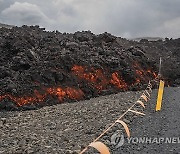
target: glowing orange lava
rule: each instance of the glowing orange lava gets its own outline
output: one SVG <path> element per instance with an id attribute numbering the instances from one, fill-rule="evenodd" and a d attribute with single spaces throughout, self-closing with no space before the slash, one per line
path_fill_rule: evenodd
<path id="1" fill-rule="evenodd" d="M 83 98 L 84 94 L 82 91 L 83 90 L 78 89 L 70 88 L 71 87 L 65 88 L 64 89 L 59 87 L 57 88 L 47 88 L 44 94 L 40 94 L 37 90 L 34 90 L 34 95 L 33 93 L 32 97 L 28 96 L 18 97 L 13 96 L 9 94 L 4 95 L 0 96 L 0 101 L 1 101 L 5 98 L 7 98 L 13 101 L 18 105 L 16 106 L 21 106 L 25 105 L 30 104 L 41 102 L 43 102 L 48 95 L 56 96 L 60 102 L 62 102 L 64 98 L 68 98 L 74 100 L 79 100 Z"/>
<path id="2" fill-rule="evenodd" d="M 72 68 L 72 72 L 81 79 L 88 81 L 88 83 L 92 84 L 95 88 L 99 90 L 99 92 L 104 89 L 109 85 L 112 85 L 118 88 L 119 89 L 128 90 L 128 86 L 134 85 L 142 82 L 149 81 L 149 79 L 158 77 L 157 76 L 156 73 L 149 69 L 150 70 L 143 70 L 138 63 L 135 63 L 134 66 L 135 71 L 136 75 L 135 77 L 136 81 L 130 85 L 127 84 L 123 78 L 123 77 L 120 76 L 118 72 L 116 72 L 112 73 L 110 78 L 109 78 L 106 76 L 104 71 L 100 69 L 88 68 L 84 66 L 74 65 Z"/>
<path id="3" fill-rule="evenodd" d="M 92 68 L 90 70 L 86 69 L 86 67 L 75 65 L 74 65 L 72 69 L 71 69 L 75 75 L 76 75 L 80 78 L 85 80 L 91 83 L 94 87 L 100 91 L 100 90 L 105 89 L 109 82 L 108 80 L 101 69 L 94 70 L 96 69 Z"/>
<path id="4" fill-rule="evenodd" d="M 127 90 L 128 88 L 128 87 L 125 81 L 121 78 L 119 76 L 117 72 L 116 72 L 112 74 L 112 79 L 110 81 L 112 84 L 121 89 Z"/>
<path id="5" fill-rule="evenodd" d="M 94 87 L 100 91 L 104 89 L 106 89 L 107 86 L 111 84 L 112 85 L 116 86 L 118 88 L 126 90 L 127 89 L 127 85 L 124 80 L 123 80 L 121 76 L 120 78 L 117 72 L 112 73 L 111 78 L 106 77 L 104 73 L 103 74 L 103 70 L 99 69 L 95 70 L 94 68 L 87 69 L 87 68 L 82 66 L 74 65 L 72 69 L 73 73 L 78 76 L 78 77 L 87 81 L 91 83 Z"/>
<path id="6" fill-rule="evenodd" d="M 80 79 L 87 81 L 89 85 L 96 88 L 98 92 L 100 92 L 104 89 L 108 89 L 108 86 L 113 86 L 117 88 L 118 89 L 124 90 L 128 90 L 129 87 L 139 83 L 147 81 L 152 78 L 156 78 L 157 74 L 150 69 L 146 70 L 143 70 L 137 63 L 135 64 L 134 65 L 136 82 L 127 84 L 121 75 L 120 74 L 122 73 L 114 72 L 111 74 L 101 69 L 90 68 L 85 66 L 74 65 L 71 70 L 72 75 L 76 76 Z M 52 87 L 48 88 L 43 88 L 43 92 L 38 92 L 40 91 L 34 90 L 34 92 L 31 96 L 27 96 L 17 97 L 10 94 L 5 94 L 0 96 L 0 101 L 1 101 L 6 98 L 11 100 L 16 103 L 17 106 L 22 106 L 24 105 L 37 103 L 45 101 L 45 99 L 49 96 L 53 96 L 57 97 L 60 102 L 64 101 L 65 99 L 78 100 L 83 99 L 84 95 L 84 93 L 81 89 L 77 88 L 67 87 L 64 88 L 60 87 Z M 40 86 L 40 83 L 37 84 Z"/>
<path id="7" fill-rule="evenodd" d="M 134 63 L 133 67 L 134 67 L 136 75 L 137 75 L 136 78 L 136 82 L 134 83 L 140 83 L 142 81 L 147 81 L 151 78 L 149 77 L 153 78 L 156 78 L 157 76 L 157 74 L 153 71 L 150 69 L 146 70 L 142 69 L 142 68 L 138 63 Z"/>

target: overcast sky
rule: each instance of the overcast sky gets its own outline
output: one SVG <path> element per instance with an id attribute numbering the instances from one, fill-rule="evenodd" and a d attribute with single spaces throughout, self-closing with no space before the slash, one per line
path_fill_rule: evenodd
<path id="1" fill-rule="evenodd" d="M 94 33 L 99 34 L 99 33 L 108 32 L 118 36 L 129 38 L 141 37 L 146 36 L 157 37 L 171 37 L 176 38 L 180 37 L 180 0 L 0 0 L 0 22 L 20 26 L 24 24 L 31 25 L 39 25 L 46 28 L 48 30 L 58 30 L 62 32 L 74 32 L 80 30 L 90 30 Z"/>

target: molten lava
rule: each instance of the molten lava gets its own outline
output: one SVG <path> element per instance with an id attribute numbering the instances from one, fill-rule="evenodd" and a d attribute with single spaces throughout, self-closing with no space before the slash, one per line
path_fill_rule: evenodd
<path id="1" fill-rule="evenodd" d="M 132 86 L 136 84 L 150 80 L 151 78 L 155 78 L 157 77 L 156 73 L 149 69 L 150 70 L 144 70 L 136 63 L 135 62 L 134 67 L 136 76 L 136 80 L 135 82 L 128 85 L 125 81 L 122 76 L 120 76 L 118 72 L 115 72 L 111 74 L 109 78 L 104 74 L 110 74 L 100 69 L 89 68 L 84 66 L 74 65 L 72 68 L 72 70 L 73 74 L 74 74 L 81 79 L 85 80 L 90 84 L 94 86 L 99 92 L 104 89 L 109 85 L 112 85 L 119 89 L 126 90 L 128 90 L 128 87 Z"/>
<path id="2" fill-rule="evenodd" d="M 112 79 L 110 81 L 112 84 L 121 89 L 127 90 L 128 88 L 128 86 L 125 81 L 121 78 L 119 76 L 117 72 L 116 72 L 112 74 Z"/>
<path id="3" fill-rule="evenodd" d="M 13 96 L 9 94 L 4 95 L 0 96 L 0 101 L 1 101 L 5 98 L 7 98 L 11 100 L 16 103 L 17 106 L 21 106 L 25 105 L 30 104 L 41 102 L 43 102 L 48 95 L 56 96 L 60 102 L 62 102 L 64 98 L 68 98 L 74 100 L 79 100 L 83 98 L 84 94 L 80 89 L 76 89 L 68 87 L 63 89 L 64 88 L 57 87 L 59 88 L 48 88 L 46 89 L 44 94 L 40 94 L 37 90 L 34 90 L 34 93 L 32 97 L 28 96 L 18 97 Z"/>
<path id="4" fill-rule="evenodd" d="M 105 88 L 108 83 L 108 81 L 103 73 L 103 71 L 99 69 L 95 70 L 96 69 L 92 68 L 89 70 L 85 67 L 76 65 L 75 64 L 71 70 L 74 72 L 72 73 L 76 75 L 81 79 L 83 79 L 87 81 L 91 84 L 97 89 L 100 91 L 101 90 Z"/>
<path id="5" fill-rule="evenodd" d="M 71 75 L 74 76 L 78 77 L 80 81 L 81 80 L 86 81 L 88 85 L 95 88 L 99 93 L 103 90 L 108 88 L 108 86 L 123 90 L 128 90 L 130 86 L 134 86 L 136 84 L 147 81 L 150 79 L 155 78 L 157 77 L 156 73 L 149 69 L 147 71 L 143 69 L 137 63 L 133 66 L 134 68 L 136 82 L 127 84 L 125 79 L 120 74 L 122 73 L 118 72 L 113 72 L 112 74 L 108 72 L 101 69 L 90 68 L 85 66 L 74 65 L 71 70 Z M 10 94 L 5 94 L 0 96 L 0 101 L 1 101 L 6 98 L 15 102 L 17 106 L 22 106 L 24 105 L 37 103 L 45 101 L 45 99 L 49 96 L 53 96 L 57 97 L 60 102 L 61 102 L 67 99 L 75 100 L 79 100 L 83 99 L 85 95 L 83 91 L 82 90 L 78 88 L 66 87 L 65 88 L 59 87 L 51 87 L 49 88 L 42 88 L 43 92 L 40 93 L 39 91 L 35 90 L 34 89 L 34 93 L 30 96 L 22 96 L 20 97 L 14 96 Z M 40 83 L 37 84 L 40 86 Z"/>
<path id="6" fill-rule="evenodd" d="M 103 74 L 103 70 L 99 69 L 90 68 L 90 69 L 87 68 L 82 66 L 74 65 L 72 69 L 73 73 L 79 77 L 79 78 L 87 81 L 93 85 L 99 92 L 104 89 L 109 85 L 113 85 L 117 87 L 118 88 L 126 90 L 127 89 L 127 85 L 124 80 L 123 80 L 121 76 L 120 78 L 117 72 L 112 73 L 111 78 L 109 78 L 105 75 L 105 71 Z"/>
<path id="7" fill-rule="evenodd" d="M 157 74 L 150 69 L 146 70 L 142 69 L 142 68 L 138 63 L 134 63 L 133 67 L 134 67 L 136 75 L 136 83 L 139 83 L 143 81 L 147 81 L 151 78 L 150 77 L 154 79 L 157 77 Z"/>

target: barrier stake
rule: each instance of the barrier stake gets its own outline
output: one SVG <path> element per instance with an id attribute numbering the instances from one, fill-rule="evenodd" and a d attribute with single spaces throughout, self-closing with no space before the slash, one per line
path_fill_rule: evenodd
<path id="1" fill-rule="evenodd" d="M 164 87 L 164 81 L 160 80 L 160 82 L 158 94 L 157 102 L 156 107 L 156 111 L 162 110 L 161 109 L 162 102 Z"/>

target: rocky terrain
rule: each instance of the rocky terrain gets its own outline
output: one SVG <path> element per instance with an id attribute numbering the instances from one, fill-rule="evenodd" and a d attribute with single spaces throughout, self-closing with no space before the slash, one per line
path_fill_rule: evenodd
<path id="1" fill-rule="evenodd" d="M 0 137 L 0 153 L 53 153 L 68 154 L 77 153 L 86 146 L 111 123 L 126 110 L 137 100 L 141 93 L 142 92 L 123 92 L 115 95 L 102 96 L 88 100 L 75 103 L 68 103 L 58 104 L 53 106 L 45 107 L 37 110 L 25 111 L 12 111 L 6 112 L 4 111 L 0 112 Z M 127 116 L 126 122 L 130 120 Z M 117 127 L 114 127 L 113 130 L 117 129 Z"/>
<path id="2" fill-rule="evenodd" d="M 0 23 L 0 28 L 6 28 L 10 29 L 15 26 L 12 25 L 9 25 Z"/>
<path id="3" fill-rule="evenodd" d="M 106 128 L 134 103 L 141 95 L 143 89 L 147 86 L 148 81 L 157 77 L 159 64 L 159 59 L 161 56 L 163 61 L 161 70 L 162 76 L 168 86 L 176 86 L 180 85 L 180 39 L 169 39 L 153 41 L 142 39 L 138 42 L 117 37 L 107 33 L 96 35 L 89 31 L 77 32 L 73 34 L 61 33 L 57 31 L 49 32 L 44 29 L 37 26 L 24 26 L 20 27 L 13 27 L 12 29 L 0 28 L 0 131 L 0 153 L 4 154 L 9 153 L 51 153 L 74 154 L 78 153 L 102 132 Z M 154 109 L 156 101 L 157 90 L 153 90 L 151 99 L 146 105 L 146 109 L 143 111 L 141 106 L 137 106 L 137 110 L 143 112 L 147 115 L 142 117 L 134 114 L 128 115 L 122 119 L 127 123 L 130 128 L 132 137 L 146 136 L 151 137 L 179 137 L 179 88 L 165 88 L 162 111 L 155 113 Z M 108 146 L 112 154 L 127 153 L 179 153 L 179 144 L 130 144 L 125 143 L 122 147 L 116 148 L 111 141 L 111 136 L 122 128 L 117 125 L 101 138 L 101 141 Z M 98 152 L 91 148 L 85 153 L 93 153 Z M 155 83 L 153 88 L 158 88 Z"/>
<path id="4" fill-rule="evenodd" d="M 77 154 L 85 147 L 89 144 L 98 136 L 102 133 L 102 131 L 108 127 L 138 99 L 142 92 L 123 92 L 106 96 L 102 96 L 88 100 L 82 101 L 75 103 L 66 103 L 40 108 L 42 109 L 27 111 L 8 111 L 10 112 L 2 111 L 0 113 L 0 153 L 5 154 L 23 153 L 58 154 Z M 137 106 L 136 110 L 141 111 L 147 115 L 143 116 L 132 114 L 127 114 L 122 120 L 127 123 L 132 137 L 146 137 L 153 138 L 171 137 L 171 138 L 180 136 L 179 103 L 179 97 L 180 87 L 174 88 L 166 88 L 164 94 L 162 108 L 161 112 L 155 112 L 155 106 L 156 102 L 157 90 L 153 90 L 151 97 L 151 100 L 147 102 L 145 111 L 141 106 Z M 171 154 L 177 154 L 180 152 L 179 145 L 180 143 L 172 144 L 174 143 L 164 143 L 160 144 L 150 143 L 128 143 L 124 130 L 121 126 L 117 124 L 100 139 L 110 150 L 111 154 L 128 153 L 142 154 L 147 153 L 153 154 L 158 153 L 162 154 L 166 153 Z M 111 138 L 113 134 L 118 132 L 123 133 L 125 137 L 125 141 L 123 146 L 116 148 L 118 142 L 113 143 Z M 93 154 L 98 152 L 94 149 L 90 147 L 85 153 Z"/>
<path id="5" fill-rule="evenodd" d="M 25 26 L 21 27 L 13 27 L 12 29 L 0 28 L 0 51 L 1 55 L 0 60 L 0 109 L 4 109 L 8 110 L 15 109 L 31 109 L 47 105 L 58 104 L 56 103 L 68 101 L 69 102 L 81 100 L 108 94 L 116 93 L 120 91 L 135 90 L 143 89 L 143 87 L 149 80 L 154 79 L 157 75 L 158 70 L 155 61 L 150 58 L 146 54 L 146 50 L 142 48 L 144 45 L 133 42 L 105 33 L 98 35 L 93 34 L 89 31 L 77 32 L 73 34 L 61 33 L 57 31 L 49 32 L 44 29 L 37 26 Z"/>

